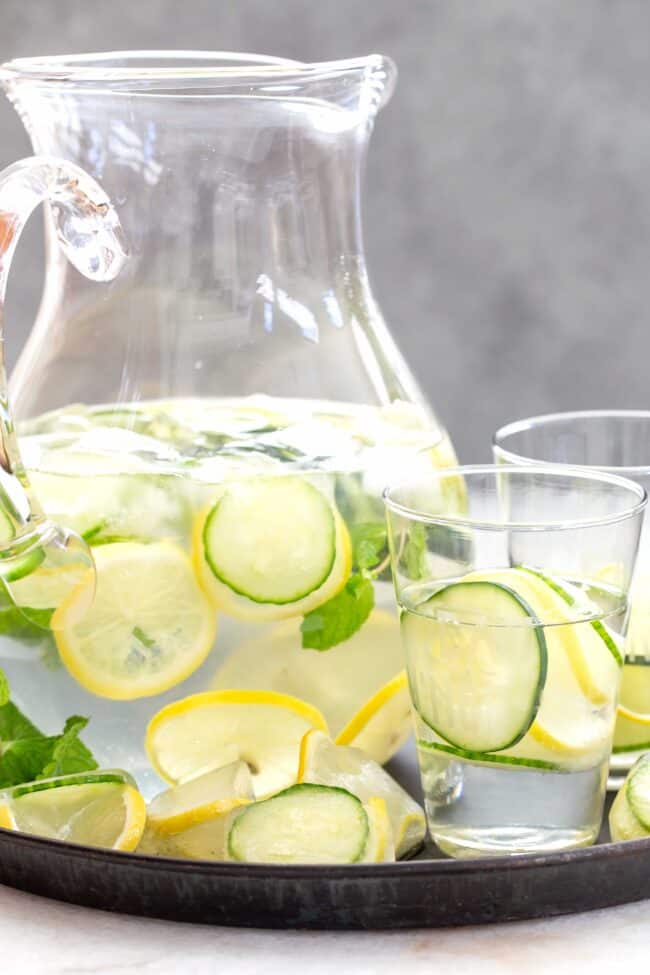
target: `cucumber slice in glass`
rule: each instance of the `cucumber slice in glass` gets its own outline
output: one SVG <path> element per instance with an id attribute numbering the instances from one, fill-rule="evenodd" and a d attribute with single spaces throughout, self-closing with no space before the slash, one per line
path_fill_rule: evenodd
<path id="1" fill-rule="evenodd" d="M 368 816 L 361 801 L 345 789 L 304 783 L 292 786 L 270 798 L 244 807 L 243 812 L 235 813 L 228 832 L 227 847 L 227 859 L 242 862 L 309 863 L 353 863 L 362 860 L 367 846 L 370 830 Z"/>
<path id="2" fill-rule="evenodd" d="M 537 618 L 529 605 L 512 589 L 499 583 L 478 581 L 453 583 L 438 591 L 414 612 L 403 612 L 401 622 L 408 653 L 409 679 L 414 706 L 422 719 L 439 737 L 453 746 L 473 752 L 503 751 L 522 739 L 532 725 L 538 711 L 547 671 L 547 648 L 542 627 L 533 624 Z"/>
<path id="3" fill-rule="evenodd" d="M 562 771 L 562 767 L 550 761 L 539 759 L 513 756 L 500 753 L 495 754 L 469 750 L 423 739 L 419 739 L 416 746 L 422 750 L 442 753 L 466 761 L 470 761 L 482 764 L 529 768 L 537 770 Z"/>
<path id="4" fill-rule="evenodd" d="M 333 508 L 323 494 L 305 479 L 293 476 L 276 476 L 241 482 L 226 491 L 209 512 L 203 530 L 204 554 L 210 570 L 227 587 L 254 602 L 285 605 L 304 598 L 323 584 L 333 568 L 336 552 L 336 528 Z"/>

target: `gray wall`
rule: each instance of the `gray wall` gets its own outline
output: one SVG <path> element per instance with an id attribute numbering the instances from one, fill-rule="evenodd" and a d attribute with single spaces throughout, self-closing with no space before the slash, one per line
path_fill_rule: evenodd
<path id="1" fill-rule="evenodd" d="M 646 0 L 329 0 L 317 3 L 298 0 L 113 0 L 101 4 L 65 0 L 0 0 L 0 60 L 21 55 L 154 47 L 248 50 L 316 60 L 381 51 L 395 58 L 401 71 L 397 94 L 378 122 L 369 162 L 365 214 L 368 259 L 375 290 L 394 331 L 466 461 L 488 458 L 491 430 L 506 420 L 535 412 L 595 406 L 650 406 L 648 312 L 650 224 L 650 3 Z M 32 320 L 41 281 L 40 228 L 36 220 L 19 255 L 9 303 L 8 360 L 13 361 Z M 0 104 L 0 166 L 28 153 L 27 140 L 10 106 Z"/>

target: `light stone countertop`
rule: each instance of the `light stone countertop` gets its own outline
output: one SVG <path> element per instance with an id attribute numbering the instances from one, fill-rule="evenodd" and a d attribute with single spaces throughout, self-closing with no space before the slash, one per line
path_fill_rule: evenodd
<path id="1" fill-rule="evenodd" d="M 597 912 L 540 921 L 459 929 L 401 932 L 281 932 L 197 926 L 115 915 L 58 903 L 0 886 L 0 970 L 15 975 L 174 975 L 187 972 L 193 975 L 332 975 L 419 975 L 424 972 L 445 975 L 535 975 L 541 973 L 572 975 L 624 972 L 636 963 L 638 971 L 647 970 L 650 953 L 650 901 Z"/>

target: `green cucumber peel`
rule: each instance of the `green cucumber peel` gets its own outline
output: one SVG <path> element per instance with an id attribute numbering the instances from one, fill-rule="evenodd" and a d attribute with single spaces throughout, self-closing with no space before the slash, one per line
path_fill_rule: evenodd
<path id="1" fill-rule="evenodd" d="M 69 786 L 104 784 L 129 784 L 133 781 L 128 774 L 119 770 L 98 770 L 100 771 L 74 774 L 68 774 L 40 780 L 13 787 L 8 794 L 13 799 L 17 799 L 23 796 Z"/>
<path id="2" fill-rule="evenodd" d="M 279 477 L 265 479 L 274 482 L 274 488 L 282 483 L 291 481 L 290 490 L 298 480 L 301 492 L 309 492 L 327 523 L 327 531 L 329 540 L 327 558 L 319 567 L 318 576 L 310 581 L 309 586 L 285 593 L 274 598 L 267 593 L 262 595 L 251 587 L 231 577 L 232 564 L 228 572 L 216 561 L 215 553 L 227 551 L 227 547 L 222 538 L 219 542 L 215 542 L 215 534 L 225 531 L 219 523 L 226 517 L 226 536 L 227 538 L 229 513 L 226 506 L 230 504 L 237 506 L 237 497 L 227 490 L 208 512 L 202 532 L 203 553 L 207 564 L 215 577 L 232 591 L 254 603 L 265 605 L 285 605 L 299 601 L 319 589 L 330 575 L 336 559 L 336 528 L 333 509 L 321 492 L 307 481 L 294 476 L 285 478 Z M 292 498 L 288 497 L 285 502 L 290 503 Z M 255 511 L 255 515 L 259 520 L 259 513 Z M 240 566 L 239 576 L 243 575 Z"/>
<path id="3" fill-rule="evenodd" d="M 517 565 L 515 568 L 534 576 L 544 583 L 553 591 L 562 598 L 567 605 L 574 606 L 576 601 L 563 587 L 540 571 L 523 565 Z M 590 621 L 592 627 L 602 640 L 620 667 L 624 665 L 624 659 L 617 645 L 600 620 Z"/>
<path id="4" fill-rule="evenodd" d="M 645 830 L 650 831 L 650 754 L 645 754 L 637 761 L 628 774 L 624 787 L 626 791 L 626 796 L 630 809 L 638 821 Z"/>
<path id="5" fill-rule="evenodd" d="M 249 817 L 257 817 L 262 809 L 270 807 L 288 798 L 299 798 L 304 795 L 330 795 L 337 794 L 346 797 L 354 806 L 357 811 L 361 827 L 358 847 L 355 854 L 349 862 L 357 862 L 362 859 L 367 846 L 370 829 L 370 825 L 366 811 L 360 799 L 348 790 L 338 786 L 329 786 L 311 783 L 298 783 L 266 799 L 249 804 L 236 814 L 229 828 L 227 839 L 227 848 L 229 857 L 234 861 L 247 862 L 238 846 L 238 834 Z"/>
<path id="6" fill-rule="evenodd" d="M 506 756 L 499 753 L 487 753 L 474 751 L 440 743 L 432 742 L 419 738 L 417 742 L 418 747 L 427 750 L 441 752 L 464 760 L 482 763 L 521 767 L 549 771 L 562 772 L 561 767 L 553 763 L 537 759 L 528 759 L 511 756 Z"/>
<path id="7" fill-rule="evenodd" d="M 490 748 L 488 752 L 500 752 L 512 747 L 524 738 L 535 720 L 540 706 L 548 669 L 548 652 L 542 625 L 533 623 L 530 628 L 536 638 L 539 666 L 534 691 L 525 721 L 510 739 Z M 521 609 L 526 618 L 536 621 L 537 617 L 532 608 L 514 589 L 499 582 L 475 581 L 461 582 L 442 587 L 427 600 L 427 606 L 436 600 L 444 593 L 452 589 L 482 587 L 495 588 L 509 596 Z M 452 739 L 438 727 L 415 705 L 419 717 L 434 733 L 455 748 L 465 751 L 475 751 Z"/>

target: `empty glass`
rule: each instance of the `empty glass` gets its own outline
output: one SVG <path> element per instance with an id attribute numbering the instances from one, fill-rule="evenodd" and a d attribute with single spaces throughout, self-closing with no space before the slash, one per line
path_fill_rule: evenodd
<path id="1" fill-rule="evenodd" d="M 650 411 L 616 411 L 574 412 L 539 416 L 508 424 L 496 432 L 494 439 L 494 455 L 497 462 L 514 464 L 544 462 L 585 466 L 634 479 L 646 489 L 650 490 Z M 650 748 L 650 532 L 647 525 L 643 531 L 631 597 L 632 610 L 626 645 L 626 664 L 622 681 L 612 760 L 613 784 L 620 784 L 621 773 L 631 767 L 639 752 Z M 602 568 L 603 578 L 615 582 L 621 567 L 613 563 Z"/>
<path id="2" fill-rule="evenodd" d="M 498 466 L 460 467 L 400 483 L 385 492 L 393 571 L 414 716 L 417 748 L 430 835 L 444 852 L 458 857 L 554 850 L 587 845 L 595 840 L 600 826 L 622 664 L 628 593 L 647 495 L 638 484 L 610 475 L 563 468 Z M 609 576 L 610 565 L 619 567 L 615 576 Z"/>

